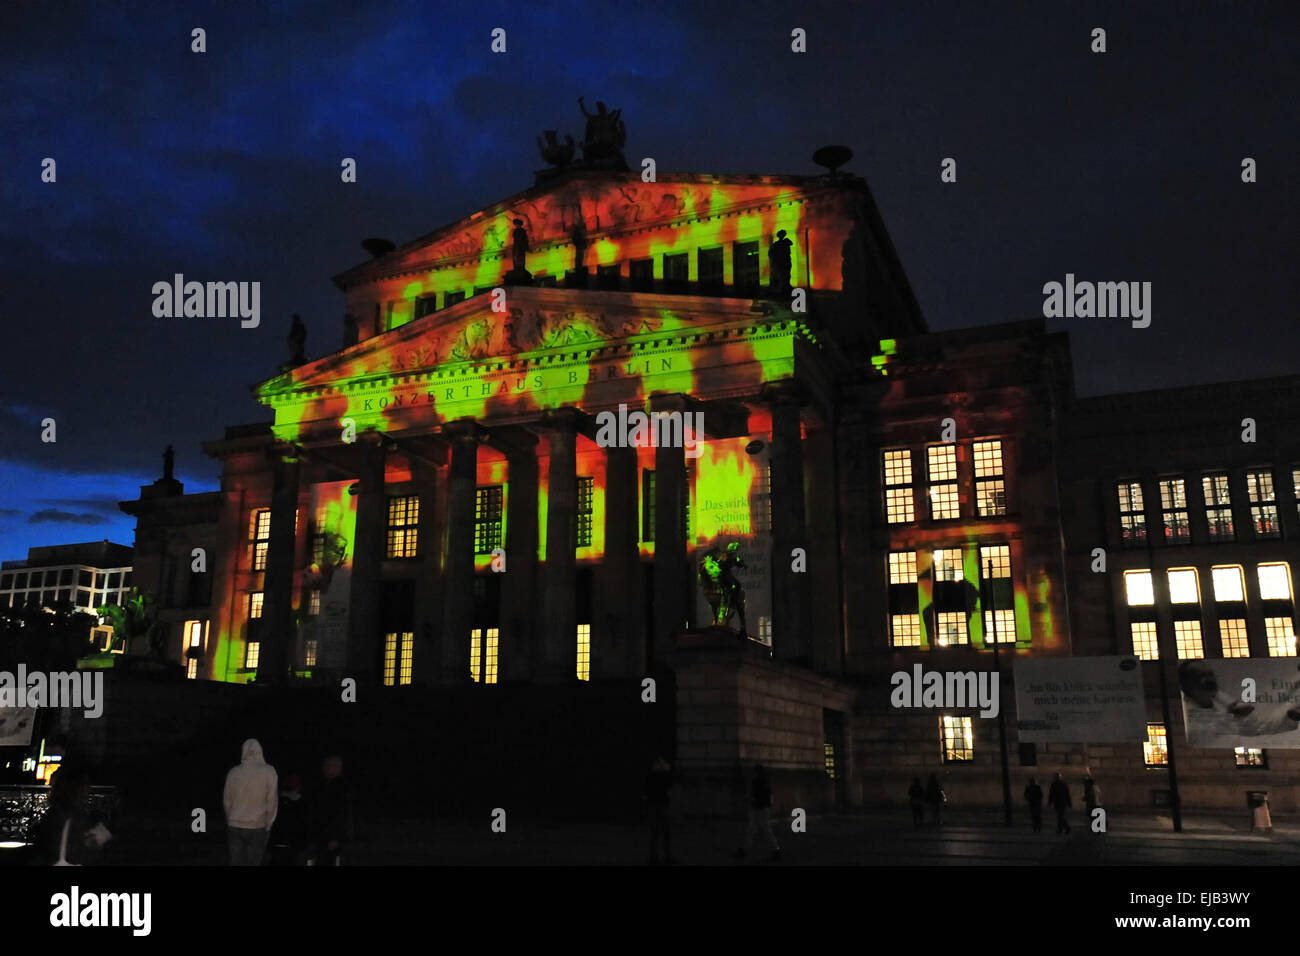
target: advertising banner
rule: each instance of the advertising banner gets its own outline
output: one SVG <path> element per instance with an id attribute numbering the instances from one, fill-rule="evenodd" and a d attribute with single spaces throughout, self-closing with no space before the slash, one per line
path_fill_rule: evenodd
<path id="1" fill-rule="evenodd" d="M 1146 741 L 1147 733 L 1142 674 L 1138 659 L 1129 656 L 1020 659 L 1015 662 L 1015 679 L 1018 735 L 1021 742 L 1046 743 L 1101 743 Z"/>

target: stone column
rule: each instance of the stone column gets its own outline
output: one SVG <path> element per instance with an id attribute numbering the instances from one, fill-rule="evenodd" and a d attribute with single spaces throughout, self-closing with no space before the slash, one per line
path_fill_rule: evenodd
<path id="1" fill-rule="evenodd" d="M 500 636 L 498 666 L 499 679 L 503 681 L 527 681 L 532 675 L 533 656 L 539 631 L 537 581 L 537 558 L 539 530 L 537 438 L 532 435 L 512 435 L 510 449 L 505 449 L 508 465 L 508 479 L 506 512 L 506 567 L 501 584 Z"/>
<path id="2" fill-rule="evenodd" d="M 607 650 L 598 657 L 593 651 L 593 663 L 603 661 L 600 677 L 644 677 L 647 673 L 644 627 L 644 582 L 638 545 L 638 490 L 640 472 L 635 448 L 609 447 L 606 451 L 605 512 L 605 553 L 603 562 L 596 572 L 593 630 L 607 645 Z"/>
<path id="3" fill-rule="evenodd" d="M 271 532 L 264 583 L 264 598 L 265 636 L 259 659 L 259 679 L 280 683 L 286 682 L 297 637 L 293 611 L 293 584 L 295 561 L 300 463 L 292 447 L 280 446 L 274 449 L 273 488 L 271 507 Z"/>
<path id="4" fill-rule="evenodd" d="M 448 686 L 470 682 L 469 659 L 470 633 L 473 617 L 474 565 L 474 528 L 477 476 L 477 452 L 481 431 L 474 422 L 454 422 L 444 427 L 444 437 L 452 442 L 451 460 L 448 472 L 446 535 L 443 581 L 443 610 L 439 649 L 438 682 Z"/>
<path id="5" fill-rule="evenodd" d="M 549 455 L 547 483 L 548 502 L 546 560 L 543 572 L 541 639 L 535 674 L 541 681 L 576 680 L 576 609 L 575 590 L 577 479 L 576 472 L 577 409 L 562 408 L 547 412 Z"/>
<path id="6" fill-rule="evenodd" d="M 800 405 L 798 394 L 789 386 L 775 387 L 768 386 L 764 396 L 770 406 L 772 423 L 771 479 L 773 538 L 773 654 L 779 659 L 811 664 L 809 575 L 813 571 L 796 572 L 792 570 L 792 550 L 801 547 L 807 555 L 809 548 L 806 527 Z"/>
<path id="7" fill-rule="evenodd" d="M 650 643 L 652 662 L 656 666 L 665 663 L 675 644 L 675 636 L 688 626 L 690 613 L 686 528 L 683 520 L 688 491 L 686 484 L 684 447 L 661 447 L 655 450 L 655 548 L 653 582 L 653 632 Z M 682 396 L 661 396 L 651 401 L 654 411 L 687 411 Z"/>
<path id="8" fill-rule="evenodd" d="M 808 511 L 806 523 L 815 546 L 808 548 L 808 592 L 812 597 L 809 621 L 812 643 L 811 652 L 815 669 L 827 674 L 841 673 L 844 663 L 841 622 L 840 575 L 840 556 L 836 541 L 839 531 L 837 518 L 836 455 L 833 430 L 828 425 L 810 431 L 805 443 Z"/>
<path id="9" fill-rule="evenodd" d="M 439 517 L 442 512 L 437 465 L 412 458 L 412 473 L 420 503 L 418 539 L 418 554 L 421 562 L 416 581 L 416 634 L 413 679 L 416 683 L 427 684 L 436 676 L 442 608 L 442 554 Z"/>
<path id="10" fill-rule="evenodd" d="M 380 572 L 383 559 L 387 504 L 385 494 L 385 452 L 382 437 L 375 432 L 366 432 L 357 438 L 355 450 L 358 481 L 353 487 L 357 501 L 348 623 L 347 675 L 361 684 L 375 684 L 380 676 L 381 638 L 380 631 Z"/>

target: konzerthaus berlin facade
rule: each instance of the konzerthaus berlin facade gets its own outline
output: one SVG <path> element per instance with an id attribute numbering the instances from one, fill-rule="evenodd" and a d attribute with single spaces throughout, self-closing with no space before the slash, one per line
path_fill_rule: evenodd
<path id="1" fill-rule="evenodd" d="M 520 682 L 560 685 L 651 677 L 673 683 L 674 761 L 683 778 L 724 778 L 757 761 L 775 769 L 779 795 L 801 804 L 900 801 L 913 774 L 946 773 L 951 795 L 978 804 L 1000 799 L 994 721 L 960 713 L 891 709 L 889 675 L 921 661 L 929 668 L 987 670 L 998 639 L 1006 686 L 1016 654 L 1071 654 L 1071 621 L 1088 612 L 1066 601 L 1075 562 L 1061 512 L 1105 503 L 1062 499 L 1068 416 L 1075 404 L 1067 342 L 1035 321 L 930 335 L 865 181 L 842 172 L 810 177 L 676 175 L 569 169 L 541 175 L 535 187 L 400 247 L 370 241 L 371 259 L 334 278 L 344 296 L 343 347 L 307 361 L 301 354 L 255 392 L 274 413 L 273 425 L 235 426 L 204 448 L 222 463 L 221 491 L 191 495 L 165 478 L 122 507 L 137 517 L 136 581 L 156 593 L 174 653 L 194 678 L 231 682 L 293 674 L 302 679 L 440 688 Z M 699 574 L 702 556 L 738 544 L 748 640 L 713 629 Z M 699 440 L 608 442 L 599 415 L 624 407 L 703 425 Z M 1085 750 L 1071 745 L 1017 749 L 1010 686 L 1003 689 L 1017 793 L 1026 774 L 1083 764 Z M 788 288 L 778 237 L 788 240 Z"/>

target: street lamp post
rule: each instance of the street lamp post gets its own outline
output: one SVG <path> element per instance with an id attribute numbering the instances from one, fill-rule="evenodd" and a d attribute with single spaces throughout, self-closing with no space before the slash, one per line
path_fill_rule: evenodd
<path id="1" fill-rule="evenodd" d="M 1157 668 L 1165 739 L 1171 815 L 1174 833 L 1182 833 L 1181 803 L 1176 765 L 1174 739 L 1169 702 L 1166 671 L 1167 652 L 1171 649 L 1168 640 L 1162 637 L 1162 629 L 1160 625 L 1156 583 L 1157 574 L 1154 544 L 1149 521 L 1147 521 L 1146 533 L 1149 570 L 1152 593 L 1152 604 L 1156 617 L 1155 624 L 1157 639 Z M 1175 644 L 1173 657 L 1177 657 Z"/>
<path id="2" fill-rule="evenodd" d="M 1001 678 L 996 604 L 994 600 L 993 563 L 991 559 L 986 564 L 986 577 L 989 587 L 989 602 L 991 613 L 993 637 L 994 667 L 998 685 L 998 707 L 997 718 L 1002 787 L 1003 793 L 1004 823 L 1008 826 L 1012 825 L 1011 789 L 1009 772 L 1004 708 L 1002 704 Z"/>

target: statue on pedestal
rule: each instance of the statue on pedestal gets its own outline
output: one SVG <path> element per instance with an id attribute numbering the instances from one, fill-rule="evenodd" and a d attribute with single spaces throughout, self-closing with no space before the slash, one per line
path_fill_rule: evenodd
<path id="1" fill-rule="evenodd" d="M 288 365 L 297 366 L 305 364 L 305 346 L 307 335 L 307 331 L 299 315 L 294 314 L 292 318 L 292 326 L 288 337 L 289 353 Z"/>
<path id="2" fill-rule="evenodd" d="M 793 243 L 787 236 L 787 232 L 783 229 L 778 231 L 774 240 L 769 247 L 770 276 L 769 287 L 774 294 L 787 294 L 791 291 L 792 249 Z"/>
<path id="3" fill-rule="evenodd" d="M 623 171 L 627 171 L 628 167 L 622 152 L 626 137 L 626 129 L 621 117 L 621 109 L 609 112 L 604 101 L 597 101 L 597 112 L 591 113 L 586 110 L 583 98 L 579 97 L 580 108 L 587 120 L 585 135 L 582 145 L 584 163 L 590 168 Z"/>
<path id="4" fill-rule="evenodd" d="M 709 549 L 700 561 L 699 580 L 711 610 L 713 626 L 728 629 L 732 615 L 739 615 L 740 635 L 747 636 L 747 623 L 745 617 L 744 589 L 736 574 L 737 570 L 747 567 L 738 555 L 739 545 L 735 541 L 727 546 L 725 556 L 715 547 Z"/>

